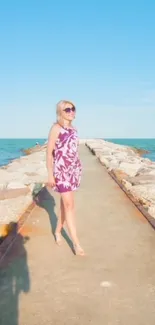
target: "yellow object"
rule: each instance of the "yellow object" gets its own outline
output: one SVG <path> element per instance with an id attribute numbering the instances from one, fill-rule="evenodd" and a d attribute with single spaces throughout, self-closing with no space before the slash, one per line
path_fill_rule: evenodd
<path id="1" fill-rule="evenodd" d="M 11 225 L 9 224 L 3 224 L 5 225 L 0 225 L 0 237 L 5 237 L 10 233 L 11 229 Z"/>

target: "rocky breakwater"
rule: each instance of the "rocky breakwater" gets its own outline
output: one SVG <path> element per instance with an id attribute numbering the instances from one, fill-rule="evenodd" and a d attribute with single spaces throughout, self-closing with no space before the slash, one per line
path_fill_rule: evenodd
<path id="1" fill-rule="evenodd" d="M 106 168 L 111 175 L 125 191 L 136 205 L 144 212 L 149 216 L 155 218 L 155 162 L 153 162 L 148 159 L 143 157 L 145 151 L 125 146 L 112 143 L 107 141 L 96 139 L 97 140 L 91 139 L 93 140 L 86 140 L 85 144 Z"/>
<path id="2" fill-rule="evenodd" d="M 6 226 L 11 222 L 17 222 L 19 218 L 26 210 L 29 205 L 33 202 L 33 198 L 36 193 L 41 189 L 43 184 L 47 182 L 46 157 L 46 145 L 41 146 L 37 146 L 28 150 L 27 155 L 13 161 L 6 166 L 0 168 L 0 238 L 6 231 Z"/>

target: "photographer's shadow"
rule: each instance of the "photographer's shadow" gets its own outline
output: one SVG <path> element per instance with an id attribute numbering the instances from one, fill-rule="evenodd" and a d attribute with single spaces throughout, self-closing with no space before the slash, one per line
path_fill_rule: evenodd
<path id="1" fill-rule="evenodd" d="M 55 204 L 56 206 L 55 200 L 51 193 L 48 191 L 46 187 L 43 187 L 40 192 L 36 195 L 33 196 L 33 200 L 35 201 L 37 205 L 46 210 L 48 214 L 51 227 L 51 230 L 54 237 L 55 239 L 55 232 L 57 224 L 57 221 L 58 219 L 55 213 Z M 63 228 L 61 232 L 62 235 L 71 249 L 74 254 L 74 250 L 72 242 L 64 228 Z"/>
<path id="2" fill-rule="evenodd" d="M 23 293 L 28 294 L 30 290 L 30 278 L 28 266 L 27 261 L 27 253 L 25 248 L 25 244 L 29 238 L 28 237 L 24 237 L 19 233 L 17 232 L 18 224 L 13 222 L 9 225 L 12 229 L 11 233 L 13 233 L 16 237 L 14 243 L 9 245 L 5 254 L 0 259 L 0 325 L 19 325 L 19 304 L 20 294 Z M 5 245 L 6 247 L 5 241 L 0 245 L 4 246 L 3 252 L 5 252 Z"/>

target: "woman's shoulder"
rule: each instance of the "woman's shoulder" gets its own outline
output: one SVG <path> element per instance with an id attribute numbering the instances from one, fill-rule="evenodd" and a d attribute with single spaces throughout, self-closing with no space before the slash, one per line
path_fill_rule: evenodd
<path id="1" fill-rule="evenodd" d="M 52 134 L 54 132 L 55 133 L 56 131 L 56 133 L 60 131 L 61 127 L 58 123 L 53 123 L 53 126 L 52 124 L 50 131 L 51 129 Z"/>
<path id="2" fill-rule="evenodd" d="M 58 137 L 59 133 L 60 133 L 61 127 L 58 123 L 53 123 L 53 124 L 50 129 L 49 133 L 49 137 Z"/>
<path id="3" fill-rule="evenodd" d="M 54 123 L 52 123 L 54 124 L 50 127 L 55 130 L 60 130 L 61 129 L 61 125 L 56 122 Z"/>

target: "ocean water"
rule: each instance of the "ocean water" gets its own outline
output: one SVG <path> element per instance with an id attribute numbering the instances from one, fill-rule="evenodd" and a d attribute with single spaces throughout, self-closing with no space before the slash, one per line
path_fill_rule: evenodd
<path id="1" fill-rule="evenodd" d="M 114 143 L 123 145 L 128 146 L 134 147 L 146 150 L 150 152 L 148 154 L 144 154 L 143 157 L 148 158 L 153 161 L 155 161 L 155 139 L 132 139 L 134 138 L 130 139 L 113 139 L 109 138 L 111 139 L 104 139 L 106 140 Z"/>
<path id="2" fill-rule="evenodd" d="M 23 151 L 21 150 L 31 147 L 35 146 L 36 142 L 40 144 L 44 144 L 47 139 L 40 139 L 37 138 L 33 139 L 0 139 L 0 166 L 2 166 L 6 165 L 11 161 L 24 155 Z M 155 139 L 104 139 L 106 140 L 114 143 L 119 144 L 145 149 L 149 151 L 149 153 L 144 155 L 144 157 L 146 157 L 152 160 L 153 161 L 155 161 Z"/>
<path id="3" fill-rule="evenodd" d="M 11 161 L 24 155 L 23 151 L 21 150 L 26 149 L 35 146 L 36 142 L 37 142 L 40 144 L 44 144 L 46 140 L 47 139 L 41 139 L 35 138 L 37 139 L 0 139 L 0 166 L 2 166 L 6 165 Z"/>

